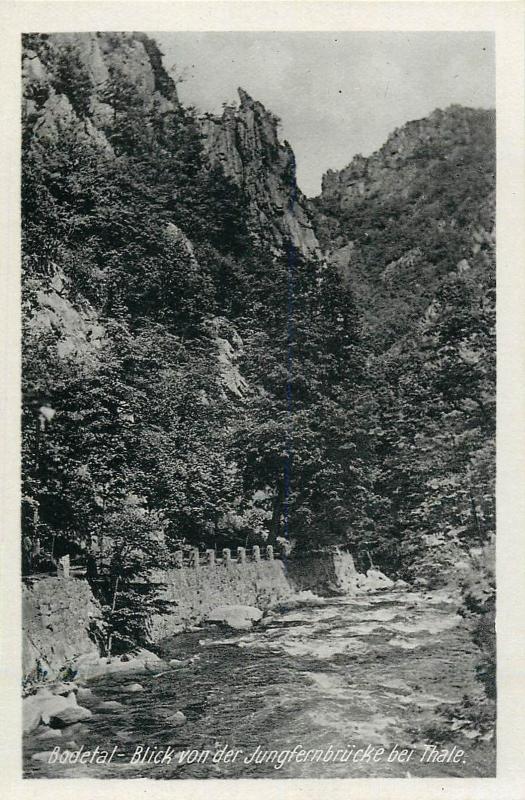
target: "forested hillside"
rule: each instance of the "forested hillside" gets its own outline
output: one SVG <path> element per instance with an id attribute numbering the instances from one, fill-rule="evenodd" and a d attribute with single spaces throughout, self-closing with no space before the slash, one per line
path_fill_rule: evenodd
<path id="1" fill-rule="evenodd" d="M 218 118 L 182 106 L 153 39 L 135 34 L 56 34 L 24 37 L 23 170 L 23 515 L 26 569 L 36 569 L 50 556 L 103 554 L 117 565 L 163 563 L 183 541 L 214 547 L 290 539 L 298 552 L 336 544 L 349 547 L 362 566 L 376 565 L 390 573 L 439 584 L 476 547 L 490 542 L 494 527 L 495 330 L 494 211 L 494 118 L 490 112 L 453 107 L 397 130 L 379 152 L 325 178 L 321 197 L 308 203 L 296 185 L 294 153 L 278 140 L 278 120 L 245 93 Z"/>
<path id="2" fill-rule="evenodd" d="M 316 202 L 318 235 L 331 251 L 331 262 L 346 279 L 355 296 L 362 320 L 363 345 L 368 353 L 368 375 L 376 403 L 374 419 L 374 448 L 377 472 L 373 492 L 379 505 L 372 517 L 376 536 L 381 528 L 386 542 L 400 541 L 406 561 L 430 548 L 427 578 L 439 571 L 440 562 L 452 563 L 450 550 L 489 540 L 494 530 L 495 344 L 494 113 L 452 106 L 394 132 L 382 149 L 369 158 L 356 157 L 344 171 L 326 174 L 321 195 Z"/>

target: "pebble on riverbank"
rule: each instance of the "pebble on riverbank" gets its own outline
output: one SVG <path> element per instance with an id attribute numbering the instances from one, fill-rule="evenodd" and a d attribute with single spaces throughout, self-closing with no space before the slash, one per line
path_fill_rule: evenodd
<path id="1" fill-rule="evenodd" d="M 39 733 L 36 737 L 38 740 L 42 740 L 54 738 L 62 738 L 62 731 L 59 729 L 46 728 L 43 732 Z"/>

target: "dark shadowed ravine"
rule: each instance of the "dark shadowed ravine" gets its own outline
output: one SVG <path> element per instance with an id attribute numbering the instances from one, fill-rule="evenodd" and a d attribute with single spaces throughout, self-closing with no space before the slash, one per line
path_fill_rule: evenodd
<path id="1" fill-rule="evenodd" d="M 465 751 L 460 763 L 421 763 L 425 745 L 436 742 L 431 733 L 443 726 L 437 709 L 453 708 L 467 692 L 476 692 L 474 667 L 476 652 L 462 618 L 456 614 L 457 604 L 446 595 L 395 591 L 295 605 L 271 612 L 251 632 L 232 632 L 213 626 L 165 640 L 162 655 L 167 659 L 181 659 L 181 665 L 168 671 L 136 675 L 144 691 L 131 694 L 120 691 L 130 680 L 129 675 L 98 678 L 91 682 L 93 717 L 74 731 L 74 743 L 61 739 L 47 743 L 46 750 L 53 746 L 116 749 L 119 755 L 109 764 L 61 765 L 31 761 L 31 755 L 44 749 L 34 736 L 26 737 L 26 777 L 169 778 L 332 778 L 486 776 L 494 773 L 492 742 L 469 739 L 458 730 L 438 747 Z M 323 751 L 385 747 L 385 754 L 378 763 L 366 761 L 286 763 L 277 770 L 274 763 L 256 763 L 255 752 L 292 750 L 295 746 Z M 139 746 L 165 750 L 170 746 L 176 754 L 192 749 L 211 752 L 205 763 L 180 764 L 178 754 L 168 764 L 130 764 L 131 757 Z M 386 756 L 394 745 L 414 751 L 408 763 L 388 762 Z M 225 745 L 240 752 L 233 763 L 213 763 L 212 755 Z M 175 728 L 168 718 L 179 710 L 188 718 L 185 724 Z M 122 705 L 115 708 L 96 708 L 104 701 L 117 699 Z"/>

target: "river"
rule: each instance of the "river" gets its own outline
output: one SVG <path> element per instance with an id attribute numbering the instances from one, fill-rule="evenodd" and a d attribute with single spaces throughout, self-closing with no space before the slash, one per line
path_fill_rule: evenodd
<path id="1" fill-rule="evenodd" d="M 444 593 L 424 594 L 400 590 L 359 596 L 293 603 L 267 614 L 260 625 L 248 632 L 236 632 L 209 625 L 162 642 L 162 657 L 182 661 L 177 667 L 157 674 L 106 676 L 89 682 L 95 696 L 81 703 L 93 709 L 93 717 L 73 730 L 74 742 L 64 738 L 40 743 L 33 734 L 25 738 L 25 776 L 30 777 L 70 777 L 182 779 L 187 778 L 270 778 L 469 777 L 494 775 L 494 742 L 469 737 L 459 728 L 446 739 L 440 714 L 459 703 L 465 694 L 480 692 L 474 676 L 476 651 L 463 619 L 456 614 L 457 602 Z M 49 764 L 31 760 L 32 754 L 55 747 L 118 750 L 110 764 Z M 137 747 L 143 747 L 142 754 L 175 753 L 170 763 L 130 763 Z M 268 751 L 290 751 L 295 747 L 299 757 L 282 758 L 282 767 Z M 453 744 L 457 747 L 449 762 L 428 761 L 429 756 L 451 751 Z M 179 763 L 191 749 L 203 754 L 196 763 Z M 168 718 L 180 710 L 187 721 L 177 728 Z M 132 681 L 139 681 L 143 690 L 132 694 L 121 689 Z M 300 751 L 323 751 L 324 761 L 313 755 L 301 760 Z M 122 706 L 101 709 L 101 702 L 117 699 Z M 406 754 L 388 760 L 394 746 Z M 227 761 L 214 755 L 233 751 Z M 429 744 L 437 744 L 437 751 L 424 750 Z"/>

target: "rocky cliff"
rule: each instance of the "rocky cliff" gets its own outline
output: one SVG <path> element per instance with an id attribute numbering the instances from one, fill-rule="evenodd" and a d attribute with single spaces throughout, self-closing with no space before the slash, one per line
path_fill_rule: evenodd
<path id="1" fill-rule="evenodd" d="M 23 111 L 27 129 L 35 140 L 56 140 L 59 133 L 67 129 L 109 154 L 113 153 L 111 138 L 117 116 L 125 107 L 140 107 L 142 116 L 149 111 L 164 116 L 180 108 L 175 85 L 162 66 L 161 54 L 153 41 L 143 34 L 65 33 L 27 36 L 23 59 Z M 204 150 L 211 166 L 218 166 L 247 197 L 250 213 L 250 233 L 258 241 L 278 252 L 289 240 L 304 256 L 319 255 L 319 246 L 311 225 L 311 215 L 307 202 L 296 183 L 294 154 L 288 143 L 278 141 L 278 118 L 239 88 L 240 105 L 226 107 L 222 116 L 204 115 L 199 121 L 203 136 Z"/>
<path id="2" fill-rule="evenodd" d="M 278 119 L 259 102 L 252 99 L 243 89 L 239 88 L 240 105 L 236 106 L 227 106 L 221 116 L 206 115 L 201 121 L 206 151 L 212 163 L 220 165 L 224 171 L 242 190 L 248 199 L 252 224 L 252 232 L 261 242 L 271 244 L 274 249 L 280 249 L 286 241 L 290 241 L 304 256 L 319 255 L 319 245 L 311 224 L 311 214 L 306 200 L 297 186 L 293 151 L 287 142 L 281 143 L 278 137 Z"/>
<path id="3" fill-rule="evenodd" d="M 161 58 L 155 43 L 144 34 L 110 33 L 57 33 L 53 34 L 29 34 L 25 36 L 22 64 L 23 92 L 23 109 L 26 131 L 39 139 L 54 140 L 61 129 L 73 127 L 80 137 L 84 137 L 111 153 L 112 147 L 106 135 L 120 109 L 131 100 L 131 92 L 146 110 L 157 106 L 164 114 L 179 106 L 175 85 L 162 68 Z M 130 90 L 126 95 L 125 86 Z"/>
<path id="4" fill-rule="evenodd" d="M 452 106 L 444 110 L 437 109 L 427 117 L 409 122 L 400 128 L 395 129 L 381 148 L 368 157 L 356 155 L 348 166 L 339 171 L 328 170 L 323 177 L 321 197 L 323 201 L 333 203 L 342 209 L 348 208 L 366 196 L 387 199 L 397 195 L 405 199 L 414 194 L 421 179 L 421 170 L 430 168 L 431 163 L 445 161 L 460 167 L 466 156 L 466 149 L 473 146 L 486 154 L 494 122 L 494 112 L 472 109 L 459 106 Z M 490 176 L 486 177 L 490 184 Z"/>
<path id="5" fill-rule="evenodd" d="M 89 553 L 92 532 L 110 528 L 116 548 L 121 530 L 135 533 L 154 551 L 163 533 L 171 549 L 182 541 L 220 547 L 272 541 L 287 535 L 304 549 L 342 543 L 356 555 L 360 569 L 372 564 L 398 572 L 433 547 L 443 555 L 444 575 L 457 550 L 490 534 L 493 516 L 494 302 L 494 120 L 491 112 L 453 107 L 395 131 L 382 149 L 368 158 L 356 157 L 344 171 L 326 174 L 320 198 L 309 203 L 297 188 L 293 152 L 279 140 L 277 119 L 241 89 L 239 105 L 202 118 L 181 106 L 155 43 L 143 34 L 41 34 L 24 36 L 24 119 L 22 188 L 24 295 L 24 495 L 32 512 L 24 516 L 24 535 L 54 555 Z M 291 242 L 302 257 L 285 258 Z M 41 421 L 42 407 L 54 413 Z"/>

